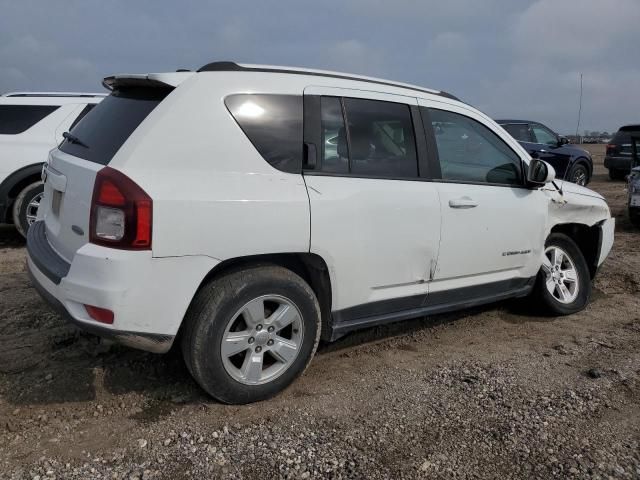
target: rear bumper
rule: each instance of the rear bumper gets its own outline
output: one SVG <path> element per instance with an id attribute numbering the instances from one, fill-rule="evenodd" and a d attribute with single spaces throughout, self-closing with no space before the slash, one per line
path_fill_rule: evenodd
<path id="1" fill-rule="evenodd" d="M 96 323 L 90 323 L 74 317 L 47 287 L 51 288 L 43 278 L 41 273 L 33 263 L 31 257 L 27 259 L 29 275 L 32 283 L 42 298 L 50 304 L 59 314 L 79 328 L 89 333 L 109 339 L 130 347 L 139 349 L 155 353 L 166 353 L 171 347 L 174 340 L 174 336 L 125 331 L 112 328 L 104 327 Z"/>
<path id="2" fill-rule="evenodd" d="M 606 156 L 604 160 L 604 164 L 605 168 L 610 169 L 619 170 L 630 171 L 631 167 L 631 161 L 630 157 L 610 157 Z"/>
<path id="3" fill-rule="evenodd" d="M 160 353 L 169 351 L 191 300 L 203 278 L 218 262 L 211 258 L 198 256 L 154 258 L 150 251 L 131 251 L 117 250 L 88 243 L 76 251 L 70 265 L 48 244 L 44 222 L 35 222 L 29 230 L 27 241 L 27 266 L 34 285 L 46 301 L 77 326 L 92 333 L 109 338 L 135 348 Z M 86 310 L 85 305 L 90 305 L 111 310 L 114 314 L 114 323 L 110 325 L 100 323 L 92 319 Z"/>

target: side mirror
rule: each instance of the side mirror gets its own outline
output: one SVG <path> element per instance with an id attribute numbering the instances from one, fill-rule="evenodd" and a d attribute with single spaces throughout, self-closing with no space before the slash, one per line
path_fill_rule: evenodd
<path id="1" fill-rule="evenodd" d="M 561 136 L 559 138 L 559 145 L 565 145 L 569 143 L 569 141 L 567 137 Z"/>
<path id="2" fill-rule="evenodd" d="M 529 164 L 529 167 L 527 173 L 527 182 L 534 185 L 543 185 L 552 182 L 555 178 L 555 169 L 548 163 L 538 159 L 532 159 Z"/>

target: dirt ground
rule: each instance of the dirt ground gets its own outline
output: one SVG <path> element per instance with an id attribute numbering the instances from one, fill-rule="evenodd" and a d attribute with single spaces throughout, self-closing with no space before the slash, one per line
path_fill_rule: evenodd
<path id="1" fill-rule="evenodd" d="M 0 229 L 0 478 L 9 478 L 383 478 L 547 478 L 551 477 L 640 478 L 640 231 L 633 229 L 624 215 L 625 183 L 609 181 L 602 165 L 602 147 L 595 146 L 596 175 L 590 187 L 604 195 L 618 221 L 614 249 L 596 279 L 592 303 L 583 313 L 561 318 L 539 318 L 528 315 L 521 303 L 508 302 L 445 316 L 417 320 L 353 334 L 336 343 L 322 346 L 306 374 L 284 393 L 271 401 L 240 407 L 220 405 L 206 396 L 189 377 L 178 352 L 159 356 L 104 343 L 69 326 L 40 299 L 25 274 L 25 244 L 11 227 Z"/>

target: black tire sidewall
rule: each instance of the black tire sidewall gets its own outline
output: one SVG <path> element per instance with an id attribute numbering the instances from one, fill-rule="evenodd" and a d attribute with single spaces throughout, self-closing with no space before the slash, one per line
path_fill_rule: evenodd
<path id="1" fill-rule="evenodd" d="M 277 267 L 262 267 L 229 275 L 223 280 L 212 283 L 210 287 L 214 289 L 226 282 L 225 293 L 206 299 L 197 318 L 192 318 L 197 324 L 187 348 L 191 349 L 189 357 L 194 376 L 203 389 L 217 399 L 225 403 L 242 404 L 263 400 L 271 397 L 283 390 L 304 371 L 314 353 L 318 343 L 320 328 L 320 314 L 317 301 L 310 287 L 299 277 L 290 271 Z M 271 382 L 260 385 L 245 385 L 238 382 L 229 375 L 224 367 L 221 354 L 221 341 L 228 322 L 241 307 L 250 301 L 263 295 L 281 295 L 294 303 L 301 313 L 303 322 L 303 339 L 301 349 L 293 363 L 285 372 Z"/>
<path id="2" fill-rule="evenodd" d="M 579 290 L 577 298 L 571 304 L 564 304 L 555 299 L 552 294 L 548 291 L 545 284 L 546 276 L 541 268 L 538 274 L 538 295 L 542 302 L 544 310 L 555 315 L 568 315 L 583 310 L 588 304 L 590 299 L 592 287 L 590 273 L 585 259 L 579 248 L 571 238 L 563 234 L 555 233 L 549 236 L 545 244 L 545 249 L 551 246 L 556 246 L 560 248 L 569 256 L 575 267 L 578 274 Z"/>
<path id="3" fill-rule="evenodd" d="M 27 220 L 27 210 L 30 203 L 35 197 L 44 191 L 44 184 L 41 182 L 36 182 L 26 187 L 21 191 L 16 199 L 14 206 L 13 218 L 15 226 L 18 230 L 25 238 L 29 227 Z"/>
<path id="4" fill-rule="evenodd" d="M 571 182 L 575 184 L 574 180 L 577 172 L 581 170 L 584 171 L 585 177 L 585 184 L 586 186 L 589 182 L 590 178 L 589 173 L 589 171 L 587 167 L 581 163 L 580 163 L 576 165 L 571 169 Z"/>

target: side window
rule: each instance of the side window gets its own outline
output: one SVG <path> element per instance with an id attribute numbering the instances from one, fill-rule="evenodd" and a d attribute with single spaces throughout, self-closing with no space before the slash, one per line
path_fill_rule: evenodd
<path id="1" fill-rule="evenodd" d="M 523 142 L 531 142 L 532 140 L 528 124 L 519 123 L 517 124 L 505 124 L 501 126 L 513 137 L 517 140 Z"/>
<path id="2" fill-rule="evenodd" d="M 558 139 L 556 135 L 544 126 L 536 124 L 532 124 L 532 130 L 535 136 L 537 143 L 542 144 L 557 146 L 558 144 Z"/>
<path id="3" fill-rule="evenodd" d="M 7 134 L 11 135 L 23 133 L 50 114 L 59 108 L 58 106 L 19 105 L 18 105 L 0 105 L 0 134 Z"/>
<path id="4" fill-rule="evenodd" d="M 300 173 L 302 165 L 303 145 L 303 96 L 291 95 L 261 94 L 236 94 L 225 98 L 225 104 L 240 127 L 264 159 L 274 167 L 282 171 L 293 173 Z"/>
<path id="5" fill-rule="evenodd" d="M 415 137 L 411 118 L 410 107 L 405 104 L 363 99 L 343 98 L 348 128 L 348 136 L 350 160 L 350 173 L 357 175 L 374 176 L 398 178 L 416 178 L 418 173 Z"/>
<path id="6" fill-rule="evenodd" d="M 435 135 L 442 178 L 442 180 L 482 183 L 517 185 L 522 185 L 521 162 L 519 157 L 508 145 L 486 126 L 466 116 L 452 112 L 434 109 L 429 109 L 429 114 Z"/>
<path id="7" fill-rule="evenodd" d="M 349 158 L 346 131 L 342 109 L 342 105 L 340 99 L 336 97 L 321 97 L 321 139 L 322 171 L 332 173 L 349 173 Z"/>

